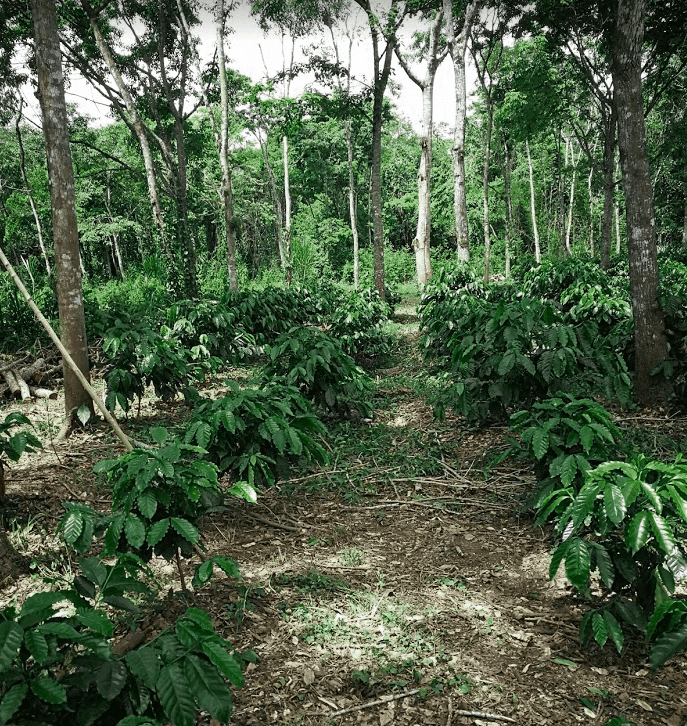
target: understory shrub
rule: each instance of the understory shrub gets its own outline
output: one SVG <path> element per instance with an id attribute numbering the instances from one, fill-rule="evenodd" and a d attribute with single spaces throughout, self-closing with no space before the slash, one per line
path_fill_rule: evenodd
<path id="1" fill-rule="evenodd" d="M 9 433 L 18 427 L 32 426 L 31 421 L 25 416 L 18 412 L 11 412 L 0 423 L 0 502 L 5 496 L 4 467 L 4 458 L 16 462 L 25 453 L 31 453 L 43 446 L 33 433 L 25 428 L 23 430 Z"/>
<path id="2" fill-rule="evenodd" d="M 610 638 L 620 653 L 625 639 L 618 618 L 643 631 L 651 647 L 650 663 L 654 669 L 687 646 L 687 602 L 673 598 L 676 584 L 687 576 L 687 564 L 683 544 L 687 528 L 687 465 L 678 457 L 674 463 L 663 463 L 640 456 L 630 463 L 615 461 L 605 462 L 586 474 L 586 482 L 578 492 L 571 484 L 558 486 L 538 505 L 541 518 L 555 499 L 566 504 L 556 524 L 556 534 L 563 538 L 553 553 L 548 575 L 553 578 L 563 563 L 567 580 L 588 599 L 595 592 L 595 608 L 584 616 L 581 626 L 582 640 L 588 640 L 592 635 L 601 647 Z M 598 573 L 598 586 L 592 580 L 592 573 Z"/>
<path id="3" fill-rule="evenodd" d="M 538 523 L 543 523 L 554 513 L 560 513 L 565 505 L 565 497 L 548 499 L 553 488 L 570 487 L 577 492 L 583 484 L 586 473 L 599 464 L 617 457 L 618 442 L 620 433 L 608 411 L 598 403 L 588 398 L 578 399 L 570 394 L 561 392 L 555 396 L 533 404 L 532 408 L 512 414 L 510 418 L 510 431 L 519 435 L 522 443 L 515 442 L 503 456 L 522 453 L 535 461 L 534 469 L 538 484 L 533 506 L 539 510 Z M 539 504 L 546 499 L 550 503 L 542 510 Z"/>
<path id="4" fill-rule="evenodd" d="M 299 327 L 281 335 L 268 350 L 268 362 L 263 373 L 266 379 L 281 378 L 286 384 L 296 387 L 305 397 L 323 410 L 339 414 L 347 414 L 353 409 L 363 416 L 369 416 L 371 412 L 371 399 L 372 388 L 369 378 L 350 356 L 345 353 L 339 340 L 313 327 Z"/>
<path id="5" fill-rule="evenodd" d="M 441 418 L 449 406 L 473 422 L 505 419 L 510 407 L 529 408 L 533 402 L 558 392 L 598 392 L 626 404 L 630 402 L 630 379 L 623 359 L 600 333 L 597 325 L 591 321 L 573 325 L 553 304 L 525 298 L 490 300 L 488 294 L 479 297 L 464 287 L 436 305 L 426 307 L 421 323 L 424 332 L 421 341 L 427 357 L 436 356 L 450 369 L 442 374 L 445 386 L 434 400 L 435 412 Z M 446 320 L 447 307 L 452 312 Z"/>
<path id="6" fill-rule="evenodd" d="M 291 467 L 300 461 L 322 463 L 328 462 L 328 455 L 316 438 L 327 433 L 324 425 L 313 413 L 308 402 L 295 387 L 276 382 L 268 382 L 260 389 L 241 388 L 233 381 L 227 381 L 230 390 L 222 397 L 212 400 L 197 399 L 193 416 L 187 428 L 185 438 L 187 443 L 194 442 L 209 452 L 210 459 L 223 471 L 229 471 L 235 479 L 246 480 L 251 485 L 275 484 L 277 478 L 287 477 Z"/>

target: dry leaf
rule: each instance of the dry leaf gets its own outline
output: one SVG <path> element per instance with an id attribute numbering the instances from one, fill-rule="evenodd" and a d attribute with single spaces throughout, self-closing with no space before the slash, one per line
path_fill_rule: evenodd
<path id="1" fill-rule="evenodd" d="M 306 686 L 310 686 L 315 680 L 315 675 L 313 670 L 309 667 L 305 667 L 303 673 L 303 680 Z"/>

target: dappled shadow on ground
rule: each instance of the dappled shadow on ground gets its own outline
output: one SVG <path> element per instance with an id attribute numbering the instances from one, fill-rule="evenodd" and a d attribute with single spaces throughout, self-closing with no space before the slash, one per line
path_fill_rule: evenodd
<path id="1" fill-rule="evenodd" d="M 378 373 L 375 416 L 372 422 L 346 422 L 330 426 L 333 462 L 322 471 L 305 471 L 261 494 L 257 506 L 237 501 L 202 521 L 202 537 L 208 552 L 236 558 L 244 577 L 239 583 L 221 576 L 189 599 L 193 605 L 208 609 L 218 630 L 241 651 L 251 650 L 259 657 L 247 665 L 246 687 L 236 693 L 233 723 L 242 725 L 399 724 L 603 724 L 616 715 L 640 725 L 682 726 L 687 709 L 685 656 L 675 658 L 655 675 L 650 674 L 641 638 L 629 639 L 624 653 L 579 645 L 577 630 L 586 605 L 561 578 L 547 580 L 551 532 L 534 527 L 521 506 L 534 481 L 526 465 L 503 465 L 483 474 L 491 455 L 503 447 L 505 430 L 468 431 L 457 418 L 438 424 L 407 377 L 421 370 L 421 361 L 407 348 L 392 367 Z M 108 509 L 109 498 L 92 473 L 93 463 L 121 452 L 108 430 L 85 432 L 23 460 L 8 473 L 8 516 L 17 522 L 10 534 L 18 550 L 35 560 L 33 572 L 43 574 L 50 557 L 67 575 L 74 563 L 49 536 L 61 514 L 64 498 Z M 185 607 L 172 570 L 166 563 L 152 562 L 165 587 L 175 592 L 142 620 L 149 638 L 171 623 Z M 183 403 L 158 407 L 144 401 L 145 422 L 174 425 L 184 417 Z M 2 583 L 1 602 L 23 599 L 40 585 L 34 576 Z M 210 724 L 202 714 L 197 723 Z"/>

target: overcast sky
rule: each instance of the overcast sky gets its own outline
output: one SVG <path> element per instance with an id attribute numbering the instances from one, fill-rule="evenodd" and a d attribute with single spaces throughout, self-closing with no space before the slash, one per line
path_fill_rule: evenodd
<path id="1" fill-rule="evenodd" d="M 227 40 L 226 49 L 228 65 L 249 77 L 255 82 L 264 79 L 266 75 L 265 64 L 271 76 L 282 69 L 282 47 L 278 30 L 265 34 L 250 13 L 250 3 L 241 1 L 227 22 L 232 31 Z M 108 109 L 101 96 L 82 79 L 72 74 L 67 91 L 67 102 L 76 104 L 84 114 L 93 117 L 95 123 L 108 123 Z M 415 129 L 419 129 L 421 113 L 421 90 L 409 80 L 394 58 L 392 80 L 400 86 L 400 94 L 392 99 L 400 114 L 409 120 Z M 440 67 L 436 77 L 434 115 L 435 124 L 445 124 L 452 130 L 454 122 L 453 69 L 448 58 Z M 366 17 L 361 13 L 353 14 L 349 21 L 349 27 L 357 26 L 359 38 L 353 49 L 352 75 L 362 82 L 369 82 L 372 74 L 372 51 Z M 210 12 L 201 12 L 202 25 L 193 31 L 201 37 L 201 60 L 207 60 L 213 55 L 215 44 L 215 28 Z M 300 49 L 324 40 L 331 49 L 331 39 L 328 30 L 320 36 L 307 38 L 297 42 L 295 62 L 306 59 Z M 39 118 L 38 100 L 28 89 L 25 94 L 28 115 Z M 290 95 L 296 96 L 300 94 L 310 79 L 296 79 L 291 86 Z M 400 37 L 403 43 L 408 44 L 417 23 L 406 23 Z M 348 41 L 342 35 L 339 43 L 342 63 L 347 62 Z M 414 69 L 420 77 L 424 77 L 424 67 L 415 64 Z M 468 84 L 474 84 L 474 73 L 468 65 Z"/>

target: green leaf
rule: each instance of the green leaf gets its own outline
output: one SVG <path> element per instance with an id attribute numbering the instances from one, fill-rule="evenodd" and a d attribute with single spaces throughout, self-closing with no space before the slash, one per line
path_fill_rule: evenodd
<path id="1" fill-rule="evenodd" d="M 155 689 L 166 717 L 176 726 L 195 726 L 195 706 L 190 687 L 183 670 L 181 663 L 177 661 L 162 668 L 158 677 Z"/>
<path id="2" fill-rule="evenodd" d="M 124 528 L 127 541 L 132 548 L 136 550 L 140 549 L 144 544 L 146 537 L 146 532 L 144 523 L 139 517 L 134 514 L 129 513 L 126 518 Z"/>
<path id="3" fill-rule="evenodd" d="M 592 479 L 583 485 L 572 506 L 572 518 L 574 528 L 577 528 L 584 520 L 588 516 L 593 512 L 596 498 L 603 484 Z"/>
<path id="4" fill-rule="evenodd" d="M 38 626 L 37 630 L 42 633 L 46 633 L 54 635 L 63 640 L 74 642 L 78 642 L 81 638 L 80 633 L 67 623 L 58 621 L 51 621 Z"/>
<path id="5" fill-rule="evenodd" d="M 557 547 L 552 556 L 549 568 L 549 579 L 553 580 L 557 573 L 561 563 L 564 559 L 571 540 L 565 540 Z"/>
<path id="6" fill-rule="evenodd" d="M 53 679 L 47 676 L 39 676 L 31 680 L 30 685 L 31 689 L 36 696 L 45 702 L 52 704 L 56 704 L 65 703 L 67 699 L 67 693 L 65 687 Z"/>
<path id="7" fill-rule="evenodd" d="M 612 589 L 615 572 L 613 564 L 610 555 L 605 547 L 598 543 L 593 542 L 589 544 L 593 547 L 596 559 L 596 565 L 601 579 L 604 584 L 609 590 Z"/>
<path id="8" fill-rule="evenodd" d="M 22 682 L 11 687 L 5 694 L 0 703 L 0 723 L 7 723 L 20 707 L 28 691 L 28 683 Z"/>
<path id="9" fill-rule="evenodd" d="M 668 484 L 666 488 L 678 514 L 686 523 L 687 521 L 687 500 L 680 491 L 678 491 L 672 484 Z"/>
<path id="10" fill-rule="evenodd" d="M 24 630 L 20 625 L 13 621 L 0 622 L 0 674 L 8 668 L 18 653 L 24 636 Z"/>
<path id="11" fill-rule="evenodd" d="M 671 554 L 675 546 L 675 540 L 671 529 L 665 519 L 655 512 L 648 512 L 651 528 L 658 543 L 665 554 Z"/>
<path id="12" fill-rule="evenodd" d="M 197 544 L 199 540 L 199 533 L 196 527 L 186 520 L 185 518 L 173 517 L 170 520 L 172 526 L 176 531 L 180 535 L 189 542 L 193 544 Z"/>
<path id="13" fill-rule="evenodd" d="M 84 524 L 82 512 L 71 510 L 61 522 L 64 540 L 67 544 L 72 545 L 74 544 L 81 534 Z"/>
<path id="14" fill-rule="evenodd" d="M 210 633 L 214 633 L 214 628 L 210 617 L 207 612 L 199 608 L 189 607 L 184 614 L 184 617 L 192 621 L 202 629 Z"/>
<path id="15" fill-rule="evenodd" d="M 626 539 L 627 543 L 632 549 L 633 555 L 646 545 L 650 534 L 650 528 L 649 513 L 645 511 L 635 515 L 631 521 L 626 533 Z"/>
<path id="16" fill-rule="evenodd" d="M 667 632 L 657 639 L 655 643 L 651 649 L 649 658 L 651 667 L 655 670 L 662 665 L 673 656 L 687 649 L 687 623 L 686 623 L 676 630 Z"/>
<path id="17" fill-rule="evenodd" d="M 251 503 L 257 503 L 257 493 L 254 487 L 245 481 L 237 481 L 228 491 L 228 493 L 243 499 Z"/>
<path id="18" fill-rule="evenodd" d="M 241 579 L 238 563 L 232 559 L 222 556 L 217 555 L 212 557 L 212 559 L 216 565 L 222 569 L 226 574 L 235 579 Z"/>
<path id="19" fill-rule="evenodd" d="M 49 648 L 47 640 L 43 634 L 34 629 L 26 632 L 24 636 L 24 644 L 38 665 L 42 665 L 47 659 L 49 651 Z"/>
<path id="20" fill-rule="evenodd" d="M 642 492 L 644 493 L 649 500 L 655 512 L 659 514 L 662 512 L 662 502 L 660 496 L 655 489 L 653 485 L 646 483 L 648 482 L 641 481 L 640 483 Z"/>
<path id="21" fill-rule="evenodd" d="M 158 502 L 152 487 L 148 487 L 138 495 L 137 502 L 138 508 L 140 512 L 146 519 L 151 520 L 154 516 L 158 506 Z"/>
<path id="22" fill-rule="evenodd" d="M 620 624 L 610 611 L 605 610 L 603 616 L 608 632 L 619 654 L 622 652 L 624 637 Z"/>
<path id="23" fill-rule="evenodd" d="M 85 609 L 77 612 L 77 620 L 94 632 L 108 639 L 112 637 L 114 633 L 114 625 L 104 613 L 95 610 Z"/>
<path id="24" fill-rule="evenodd" d="M 577 461 L 575 456 L 571 454 L 566 456 L 561 465 L 560 474 L 561 480 L 564 486 L 569 486 L 575 479 L 577 472 Z"/>
<path id="25" fill-rule="evenodd" d="M 106 661 L 96 672 L 95 677 L 98 693 L 104 698 L 109 701 L 113 700 L 121 692 L 125 685 L 127 680 L 127 668 L 122 660 Z"/>
<path id="26" fill-rule="evenodd" d="M 232 708 L 232 701 L 231 692 L 225 681 L 221 677 L 216 668 L 198 656 L 193 654 L 184 659 L 184 672 L 201 709 L 205 710 L 215 719 L 221 722 L 228 722 L 231 716 Z"/>
<path id="27" fill-rule="evenodd" d="M 129 652 L 126 656 L 126 661 L 132 673 L 144 683 L 149 689 L 154 690 L 160 671 L 162 663 L 157 651 L 153 648 L 149 646 L 139 648 Z"/>
<path id="28" fill-rule="evenodd" d="M 640 630 L 644 630 L 646 627 L 646 619 L 642 610 L 637 604 L 626 598 L 617 598 L 614 602 L 615 609 L 620 616 L 627 622 Z"/>
<path id="29" fill-rule="evenodd" d="M 592 616 L 592 630 L 596 641 L 599 646 L 603 648 L 608 638 L 608 632 L 605 620 L 600 612 L 594 612 Z"/>
<path id="30" fill-rule="evenodd" d="M 154 427 L 149 430 L 149 432 L 154 441 L 160 446 L 164 444 L 168 437 L 168 432 L 166 428 L 162 427 Z"/>
<path id="31" fill-rule="evenodd" d="M 589 549 L 586 543 L 582 539 L 576 538 L 571 540 L 570 544 L 565 554 L 565 571 L 569 581 L 579 590 L 583 592 L 587 589 L 590 572 L 591 558 Z"/>
<path id="32" fill-rule="evenodd" d="M 580 430 L 579 434 L 582 445 L 586 453 L 589 454 L 590 451 L 595 439 L 594 432 L 590 426 L 584 425 Z"/>
<path id="33" fill-rule="evenodd" d="M 165 518 L 154 523 L 149 529 L 147 535 L 147 542 L 150 547 L 153 547 L 159 543 L 165 536 L 170 526 L 170 518 Z"/>
<path id="34" fill-rule="evenodd" d="M 211 579 L 214 565 L 212 559 L 208 559 L 196 567 L 192 582 L 194 589 L 198 589 Z"/>
<path id="35" fill-rule="evenodd" d="M 665 616 L 674 606 L 676 601 L 670 598 L 663 601 L 656 606 L 648 622 L 645 635 L 647 640 L 651 640 L 657 627 Z"/>
<path id="36" fill-rule="evenodd" d="M 34 594 L 26 599 L 23 605 L 19 616 L 21 620 L 30 619 L 32 615 L 38 614 L 43 615 L 46 609 L 51 609 L 51 606 L 67 599 L 64 592 L 44 592 Z M 42 616 L 39 620 L 33 620 L 32 625 L 44 619 Z"/>
<path id="37" fill-rule="evenodd" d="M 620 523 L 624 517 L 627 511 L 624 497 L 619 487 L 613 483 L 607 483 L 604 492 L 604 503 L 607 516 L 616 525 Z"/>
<path id="38" fill-rule="evenodd" d="M 87 404 L 82 404 L 77 410 L 76 416 L 83 426 L 86 426 L 91 417 L 91 412 Z"/>
<path id="39" fill-rule="evenodd" d="M 534 433 L 532 440 L 532 449 L 537 459 L 542 459 L 547 452 L 549 447 L 549 434 L 545 429 L 539 428 Z"/>
<path id="40" fill-rule="evenodd" d="M 214 665 L 218 668 L 231 684 L 239 688 L 243 686 L 245 682 L 241 667 L 234 657 L 230 654 L 221 646 L 217 643 L 209 641 L 201 643 L 202 650 Z"/>
<path id="41" fill-rule="evenodd" d="M 208 445 L 212 439 L 212 428 L 208 423 L 201 421 L 198 425 L 195 432 L 196 441 L 199 446 L 207 450 Z"/>
<path id="42" fill-rule="evenodd" d="M 115 554 L 119 546 L 120 537 L 124 526 L 125 516 L 126 515 L 120 514 L 111 523 L 106 532 L 104 539 L 104 543 L 103 554 L 110 556 Z"/>

